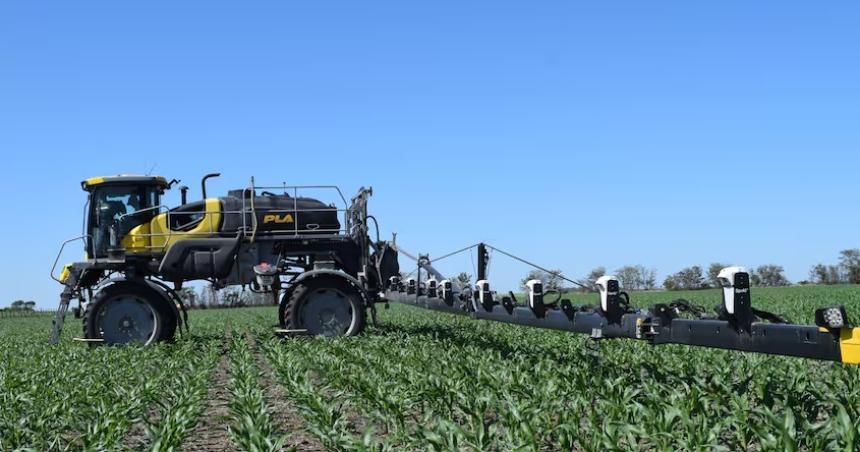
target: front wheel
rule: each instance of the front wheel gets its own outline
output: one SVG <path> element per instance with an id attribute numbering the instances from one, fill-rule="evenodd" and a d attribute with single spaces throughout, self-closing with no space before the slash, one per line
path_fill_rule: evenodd
<path id="1" fill-rule="evenodd" d="M 288 292 L 282 319 L 282 323 L 287 329 L 304 332 L 317 336 L 352 336 L 360 334 L 365 329 L 366 319 L 363 298 L 359 289 L 344 278 L 334 275 L 318 275 L 299 282 Z"/>
<path id="2" fill-rule="evenodd" d="M 88 305 L 84 320 L 84 332 L 86 339 L 101 339 L 105 345 L 124 344 L 135 344 L 148 345 L 160 341 L 173 339 L 176 328 L 176 320 L 169 309 L 170 300 L 153 288 L 143 284 L 128 282 L 117 282 L 101 290 L 92 302 Z"/>

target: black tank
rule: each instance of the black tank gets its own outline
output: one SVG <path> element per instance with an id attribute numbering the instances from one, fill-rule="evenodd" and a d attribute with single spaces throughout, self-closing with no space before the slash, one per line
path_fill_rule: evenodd
<path id="1" fill-rule="evenodd" d="M 336 234 L 340 229 L 341 225 L 338 219 L 338 211 L 335 206 L 326 204 L 319 200 L 305 197 L 293 197 L 286 194 L 276 194 L 264 191 L 262 194 L 254 197 L 253 201 L 257 224 L 257 233 L 318 234 Z M 245 225 L 249 228 L 252 224 L 250 211 L 251 207 L 250 190 L 233 190 L 228 192 L 228 196 L 221 199 L 224 216 L 222 224 L 222 232 L 235 231 L 242 226 L 242 215 L 237 213 L 245 209 Z"/>
<path id="2" fill-rule="evenodd" d="M 258 234 L 276 234 L 301 235 L 334 234 L 339 232 L 341 225 L 338 219 L 338 211 L 336 207 L 313 198 L 299 197 L 265 192 L 253 198 L 254 211 L 256 215 Z M 221 206 L 222 217 L 219 229 L 221 235 L 233 235 L 244 226 L 250 230 L 252 225 L 250 190 L 233 190 L 228 192 L 228 196 L 219 198 Z M 197 201 L 172 209 L 170 215 L 170 228 L 177 231 L 193 229 L 202 219 L 205 208 L 205 201 Z"/>

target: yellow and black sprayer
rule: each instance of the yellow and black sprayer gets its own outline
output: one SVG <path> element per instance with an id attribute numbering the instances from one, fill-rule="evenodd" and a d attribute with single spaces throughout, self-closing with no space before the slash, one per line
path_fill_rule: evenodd
<path id="1" fill-rule="evenodd" d="M 458 252 L 477 253 L 477 284 L 463 285 L 438 273 L 428 255 L 412 256 L 393 241 L 380 241 L 378 224 L 367 208 L 372 189 L 361 188 L 349 201 L 335 186 L 256 186 L 253 177 L 246 188 L 229 191 L 226 196 L 207 197 L 206 181 L 220 174 L 209 174 L 201 180 L 202 200 L 187 203 L 187 187 L 180 187 L 182 204 L 171 208 L 160 205 L 161 196 L 179 182 L 161 177 L 124 175 L 86 179 L 81 186 L 88 194 L 84 234 L 64 243 L 84 242 L 86 259 L 65 265 L 55 280 L 64 285 L 50 340 L 57 343 L 72 300 L 79 301 L 74 313 L 83 319 L 83 340 L 95 344 L 151 343 L 169 340 L 188 322 L 180 289 L 188 281 L 209 281 L 215 289 L 236 285 L 269 296 L 278 306 L 280 333 L 331 336 L 357 335 L 364 330 L 368 313 L 375 322 L 377 303 L 399 302 L 486 320 L 585 334 L 595 340 L 623 338 L 647 341 L 652 344 L 682 344 L 860 364 L 860 329 L 852 326 L 844 306 L 825 307 L 815 312 L 816 325 L 796 325 L 772 313 L 753 308 L 749 273 L 742 267 L 727 267 L 720 272 L 723 303 L 712 313 L 681 299 L 637 309 L 616 278 L 608 275 L 590 283 L 600 296 L 595 305 L 574 305 L 558 291 L 544 290 L 541 280 L 528 281 L 522 304 L 512 292 L 504 296 L 490 289 L 488 267 L 490 250 L 545 271 L 542 267 L 482 242 L 438 258 L 436 262 Z M 400 274 L 398 255 L 413 259 L 417 265 L 411 275 Z M 327 203 L 304 194 L 327 191 L 335 202 Z M 583 283 L 558 276 L 578 286 Z"/>

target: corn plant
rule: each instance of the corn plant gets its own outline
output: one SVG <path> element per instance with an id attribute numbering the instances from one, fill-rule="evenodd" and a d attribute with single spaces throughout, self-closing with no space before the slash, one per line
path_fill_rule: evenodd
<path id="1" fill-rule="evenodd" d="M 288 437 L 276 438 L 276 433 L 264 400 L 263 392 L 259 385 L 260 373 L 254 362 L 254 358 L 245 337 L 240 335 L 232 338 L 229 349 L 231 381 L 230 390 L 232 397 L 230 404 L 230 412 L 232 420 L 229 428 L 231 437 L 239 449 L 251 452 L 276 451 L 281 449 Z"/>
<path id="2" fill-rule="evenodd" d="M 607 451 L 648 450 L 860 451 L 860 368 L 798 359 L 679 346 L 652 347 L 637 341 L 609 341 L 595 344 L 582 336 L 472 320 L 403 306 L 380 312 L 380 324 L 356 339 L 277 338 L 271 333 L 275 307 L 191 312 L 192 330 L 172 344 L 149 347 L 89 347 L 69 341 L 73 332 L 66 331 L 62 344 L 53 348 L 43 344 L 50 317 L 0 318 L 0 450 L 181 450 L 206 416 L 207 395 L 217 368 L 230 375 L 223 388 L 229 396 L 228 413 L 221 421 L 232 445 L 241 450 L 277 450 L 296 432 L 279 432 L 263 386 L 272 378 L 299 417 L 302 432 L 315 436 L 327 450 L 500 450 L 533 451 L 558 450 Z M 855 286 L 755 289 L 755 305 L 810 324 L 813 308 L 844 300 L 850 311 L 860 312 L 860 288 Z M 718 290 L 677 294 L 704 306 L 719 302 Z M 643 305 L 665 300 L 667 293 L 634 294 L 634 302 Z M 586 295 L 575 295 L 574 303 L 595 302 Z"/>

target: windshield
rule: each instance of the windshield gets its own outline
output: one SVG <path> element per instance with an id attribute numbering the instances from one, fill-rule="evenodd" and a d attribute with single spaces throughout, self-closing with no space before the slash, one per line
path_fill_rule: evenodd
<path id="1" fill-rule="evenodd" d="M 97 257 L 105 255 L 110 242 L 110 229 L 113 225 L 117 225 L 116 231 L 118 240 L 136 226 L 150 221 L 157 212 L 151 208 L 157 206 L 158 198 L 158 193 L 155 187 L 149 186 L 107 186 L 98 188 L 93 194 L 91 205 L 90 223 Z M 135 214 L 140 211 L 146 211 Z"/>

